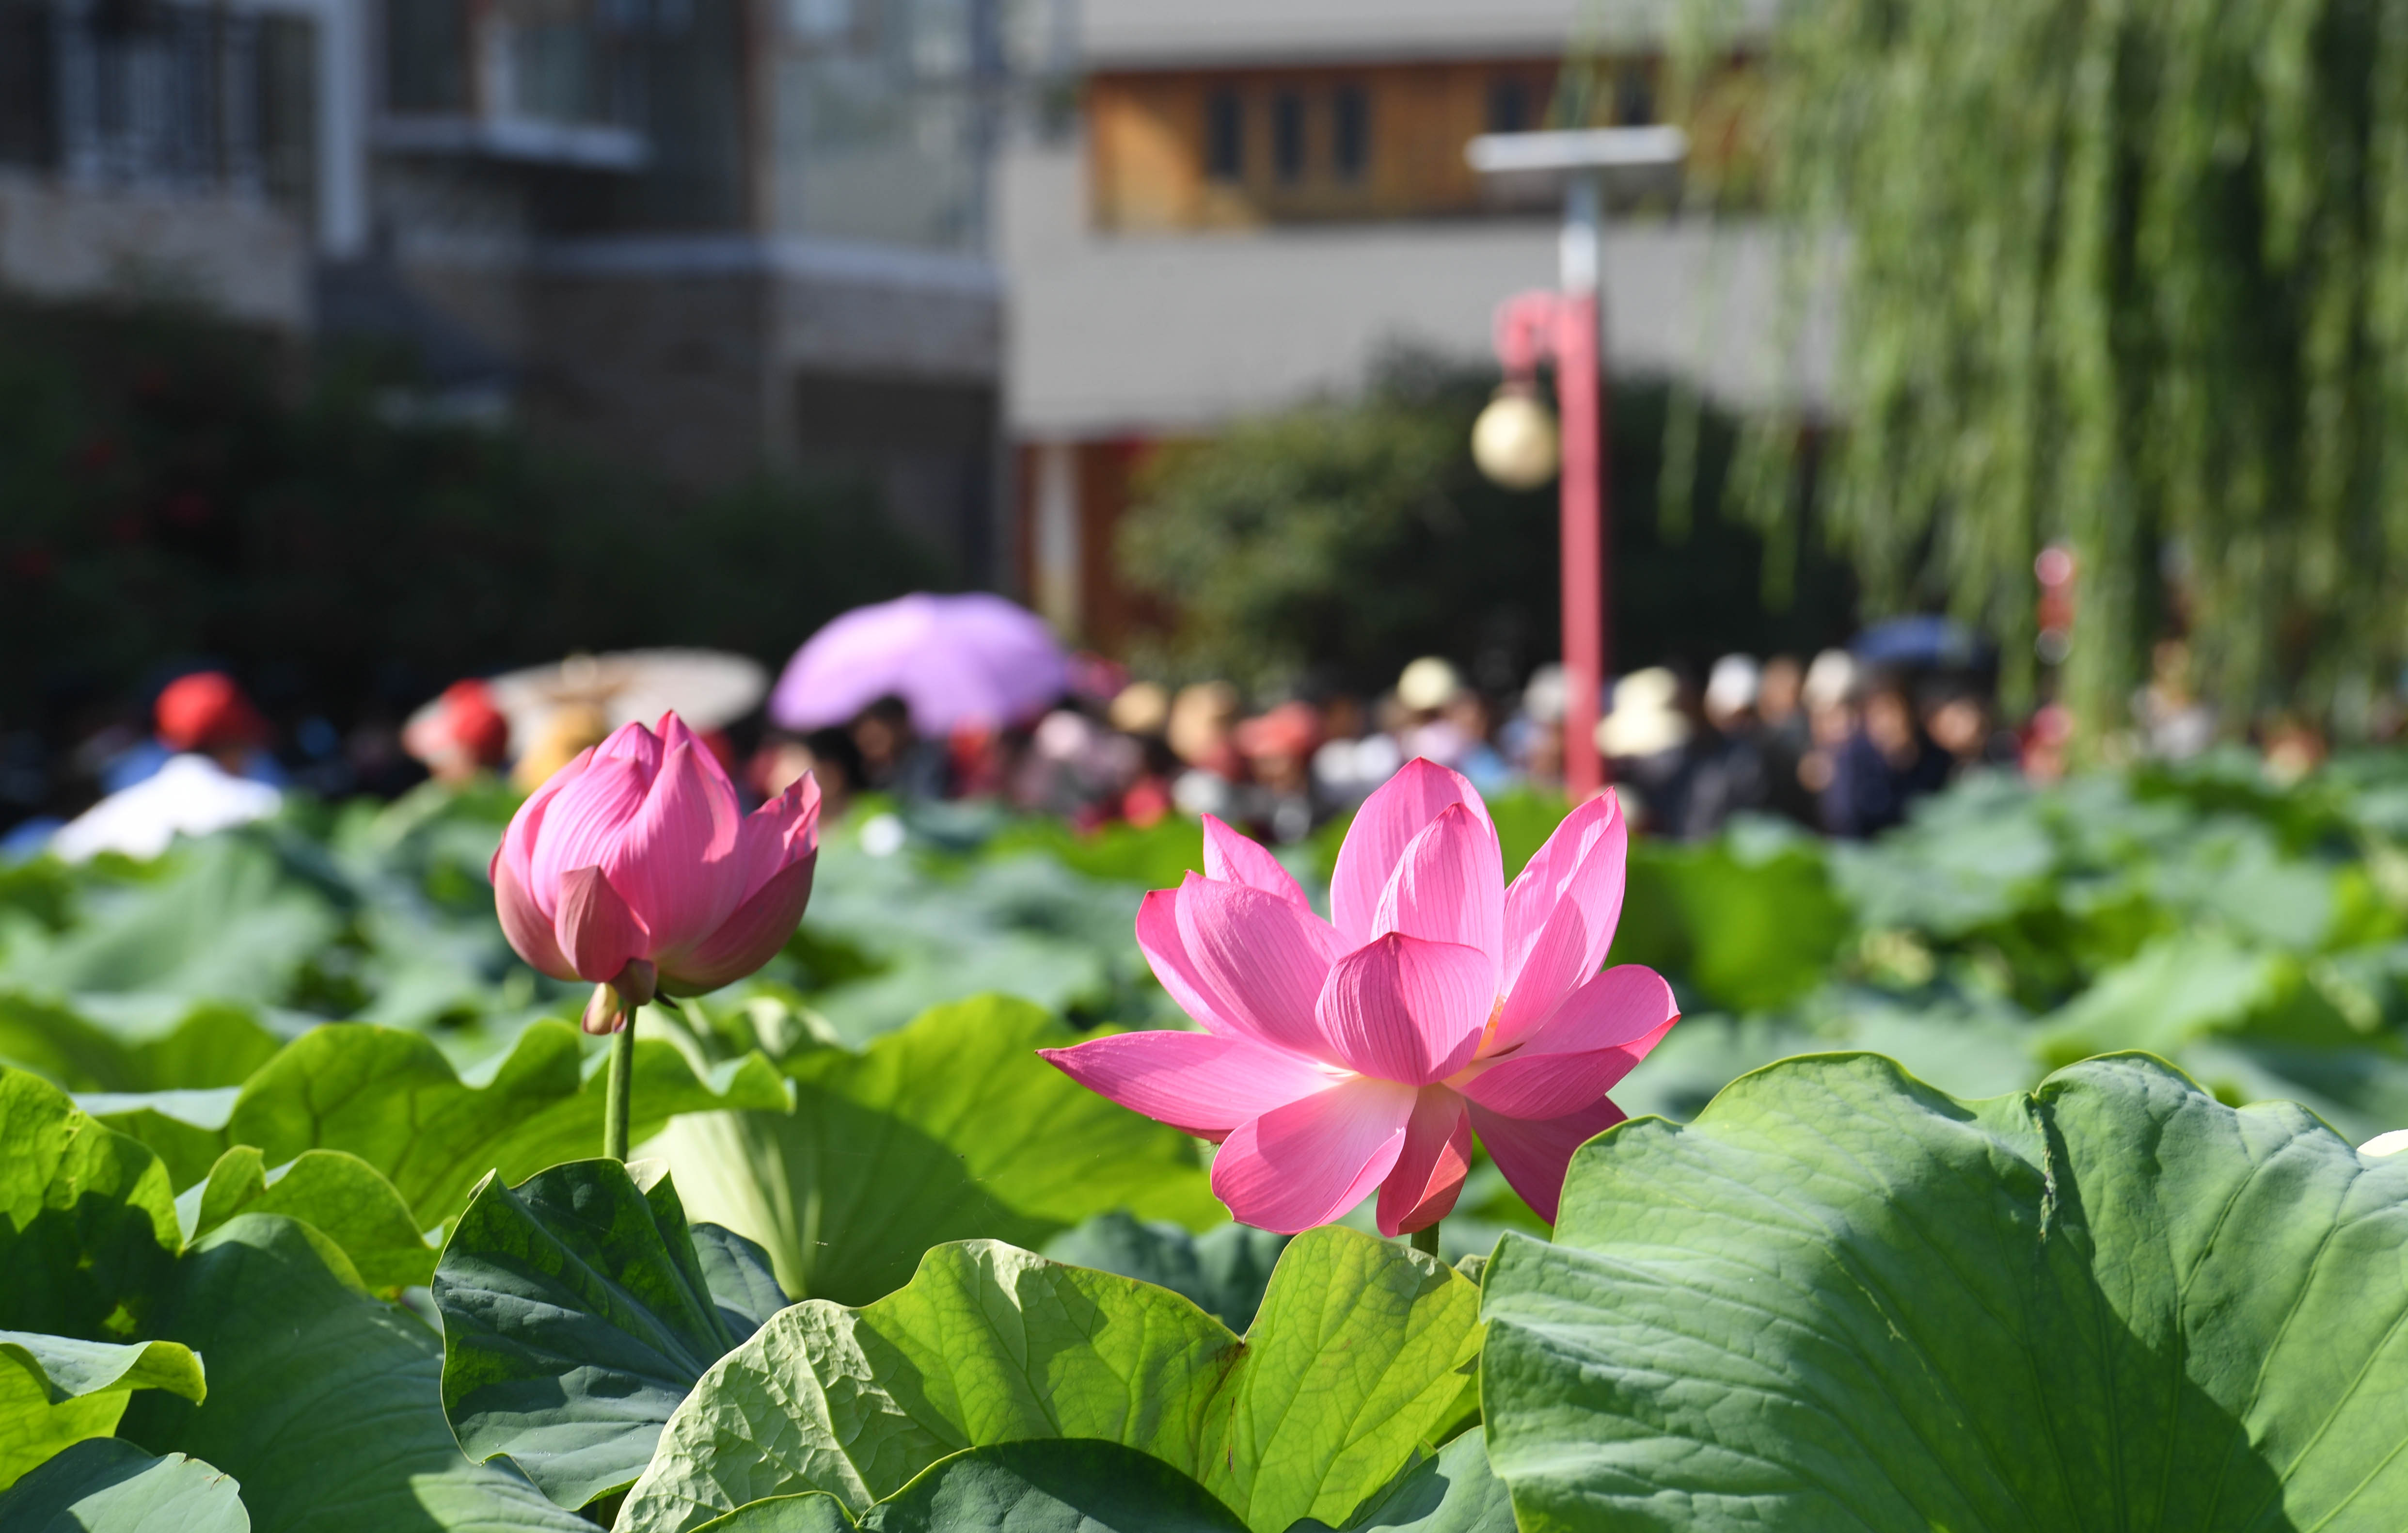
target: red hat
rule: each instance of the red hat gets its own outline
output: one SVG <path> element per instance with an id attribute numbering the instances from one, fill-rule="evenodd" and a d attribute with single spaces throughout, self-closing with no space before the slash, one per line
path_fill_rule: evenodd
<path id="1" fill-rule="evenodd" d="M 176 751 L 201 751 L 234 745 L 255 744 L 265 739 L 267 730 L 264 720 L 230 677 L 221 672 L 208 671 L 179 677 L 162 691 L 155 705 L 156 730 L 161 740 Z"/>
<path id="2" fill-rule="evenodd" d="M 480 766 L 496 767 L 507 758 L 510 731 L 507 717 L 494 706 L 490 690 L 483 681 L 472 679 L 454 682 L 443 692 L 436 708 L 414 722 L 405 732 L 404 746 L 411 754 L 430 764 L 457 751 Z"/>
<path id="3" fill-rule="evenodd" d="M 1307 702 L 1290 701 L 1240 725 L 1235 735 L 1239 752 L 1250 758 L 1276 755 L 1300 757 L 1309 754 L 1323 741 L 1323 724 L 1318 711 Z"/>

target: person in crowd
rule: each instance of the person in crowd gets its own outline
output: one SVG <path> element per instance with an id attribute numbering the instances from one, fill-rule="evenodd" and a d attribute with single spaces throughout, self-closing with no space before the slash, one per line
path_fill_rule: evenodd
<path id="1" fill-rule="evenodd" d="M 600 744 L 612 731 L 608 714 L 595 703 L 579 701 L 563 704 L 542 717 L 510 771 L 512 783 L 530 794 L 584 751 Z"/>
<path id="2" fill-rule="evenodd" d="M 1253 787 L 1243 797 L 1247 822 L 1262 828 L 1274 839 L 1286 844 L 1305 839 L 1318 820 L 1311 766 L 1322 739 L 1323 719 L 1310 702 L 1292 699 L 1238 725 L 1233 742 L 1247 763 Z"/>
<path id="3" fill-rule="evenodd" d="M 458 681 L 441 694 L 436 708 L 418 716 L 403 732 L 403 745 L 409 754 L 424 766 L 433 781 L 454 788 L 465 786 L 498 770 L 508 760 L 510 730 L 507 717 L 495 707 L 489 688 L 480 680 Z"/>
<path id="4" fill-rule="evenodd" d="M 946 796 L 949 760 L 946 742 L 924 740 L 913 726 L 908 703 L 899 695 L 888 695 L 872 701 L 855 716 L 847 728 L 862 771 L 861 789 L 892 795 L 907 801 L 931 801 Z"/>
<path id="5" fill-rule="evenodd" d="M 1568 699 L 1566 674 L 1560 663 L 1550 663 L 1539 666 L 1526 681 L 1515 710 L 1499 731 L 1498 746 L 1514 771 L 1531 783 L 1560 789 L 1563 780 L 1563 729 Z"/>
<path id="6" fill-rule="evenodd" d="M 1944 787 L 1954 761 L 1926 735 L 1902 678 L 1884 670 L 1865 679 L 1857 699 L 1858 724 L 1836 755 L 1831 781 L 1822 795 L 1826 826 L 1833 835 L 1863 838 L 1902 823 L 1914 800 Z"/>
<path id="7" fill-rule="evenodd" d="M 1611 709 L 1598 726 L 1597 738 L 1600 751 L 1609 758 L 1626 813 L 1635 824 L 1656 835 L 1676 835 L 1683 824 L 1692 765 L 1688 748 L 1696 733 L 1696 720 L 1684 703 L 1683 680 L 1671 667 L 1654 666 L 1628 673 L 1613 684 Z"/>
<path id="8" fill-rule="evenodd" d="M 2152 647 L 2152 680 L 2135 695 L 2133 707 L 2149 753 L 2158 759 L 2179 761 L 2203 753 L 2215 740 L 2218 724 L 2215 711 L 2198 697 L 2191 682 L 2190 647 L 2182 639 L 2168 638 Z"/>
<path id="9" fill-rule="evenodd" d="M 1211 813 L 1226 820 L 1239 814 L 1239 789 L 1246 778 L 1245 764 L 1234 742 L 1234 731 L 1240 707 L 1236 688 L 1225 681 L 1195 683 L 1182 689 L 1172 701 L 1166 726 L 1168 745 L 1184 767 L 1173 782 L 1173 798 L 1179 809 L 1192 816 Z"/>
<path id="10" fill-rule="evenodd" d="M 1762 670 L 1753 656 L 1731 653 L 1715 662 L 1700 700 L 1703 724 L 1691 744 L 1692 766 L 1681 822 L 1672 833 L 1688 839 L 1711 838 L 1737 812 L 1763 810 L 1771 797 L 1757 706 Z"/>
<path id="11" fill-rule="evenodd" d="M 1813 796 L 1815 805 L 1812 824 L 1828 830 L 1824 815 L 1824 797 L 1835 778 L 1838 756 L 1856 730 L 1857 719 L 1855 698 L 1858 672 L 1852 656 L 1842 650 L 1828 649 L 1818 653 L 1807 669 L 1801 686 L 1800 696 L 1808 731 L 1808 748 L 1800 758 L 1798 774 L 1800 786 Z"/>
<path id="12" fill-rule="evenodd" d="M 1165 737 L 1170 710 L 1170 695 L 1161 685 L 1149 681 L 1133 681 L 1112 698 L 1106 716 L 1111 725 L 1137 743 L 1140 753 L 1140 770 L 1123 791 L 1118 808 L 1119 817 L 1140 829 L 1154 824 L 1174 809 L 1170 790 L 1181 767 Z"/>
<path id="13" fill-rule="evenodd" d="M 102 791 L 112 794 L 137 784 L 161 770 L 174 755 L 189 753 L 207 756 L 227 774 L 282 789 L 289 778 L 269 750 L 273 735 L 265 718 L 229 675 L 211 669 L 180 676 L 162 689 L 153 706 L 153 737 L 121 752 L 100 766 Z"/>
<path id="14" fill-rule="evenodd" d="M 1806 827 L 1819 829 L 1820 820 L 1816 795 L 1801 779 L 1802 763 L 1814 743 L 1803 698 L 1804 670 L 1793 655 L 1776 654 L 1765 663 L 1757 688 L 1757 739 L 1763 755 L 1767 809 Z"/>
<path id="15" fill-rule="evenodd" d="M 1992 766 L 2013 766 L 2018 752 L 2012 733 L 1997 728 L 1987 695 L 1964 680 L 1934 683 L 1925 697 L 1923 719 L 1926 735 L 1949 756 L 1951 781 L 1971 771 Z"/>
<path id="16" fill-rule="evenodd" d="M 1395 736 L 1374 726 L 1361 703 L 1354 696 L 1341 694 L 1327 699 L 1323 709 L 1325 741 L 1314 753 L 1312 767 L 1317 799 L 1335 813 L 1357 805 L 1403 766 L 1405 755 Z"/>

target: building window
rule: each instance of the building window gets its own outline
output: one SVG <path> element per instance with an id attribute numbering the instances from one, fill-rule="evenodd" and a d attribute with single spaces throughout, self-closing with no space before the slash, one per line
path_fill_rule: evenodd
<path id="1" fill-rule="evenodd" d="M 1626 64 L 1617 71 L 1614 89 L 1615 119 L 1620 126 L 1641 126 L 1653 123 L 1656 119 L 1655 96 L 1652 78 L 1645 64 L 1633 62 Z"/>
<path id="2" fill-rule="evenodd" d="M 1244 172 L 1243 137 L 1244 122 L 1241 97 L 1234 88 L 1224 87 L 1213 90 L 1206 99 L 1206 169 L 1211 179 L 1224 181 L 1240 181 Z"/>
<path id="3" fill-rule="evenodd" d="M 1281 182 L 1291 184 L 1300 181 L 1304 176 L 1306 161 L 1306 108 L 1303 97 L 1295 92 L 1282 92 L 1272 98 L 1273 162 L 1275 174 Z"/>
<path id="4" fill-rule="evenodd" d="M 1518 78 L 1507 77 L 1493 80 L 1488 93 L 1487 110 L 1487 131 L 1494 133 L 1521 133 L 1530 129 L 1529 92 L 1526 81 Z"/>
<path id="5" fill-rule="evenodd" d="M 1334 97 L 1333 162 L 1338 179 L 1350 181 L 1362 179 L 1368 169 L 1369 155 L 1369 105 L 1368 92 L 1358 84 L 1340 87 Z"/>

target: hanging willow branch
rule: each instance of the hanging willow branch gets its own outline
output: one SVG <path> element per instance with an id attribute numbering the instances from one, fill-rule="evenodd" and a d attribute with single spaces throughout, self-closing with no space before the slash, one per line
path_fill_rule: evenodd
<path id="1" fill-rule="evenodd" d="M 1856 562 L 1876 609 L 1940 597 L 1984 627 L 2028 679 L 2036 551 L 2063 537 L 2077 554 L 2080 607 L 2064 694 L 2092 727 L 2119 725 L 2157 637 L 2186 629 L 2199 676 L 2232 727 L 2273 707 L 2326 713 L 2351 734 L 2368 691 L 2408 646 L 2408 0 L 1787 0 L 1767 49 L 1758 133 L 1774 209 L 1799 230 L 1841 230 L 1847 256 L 1837 406 L 1844 425 L 1824 464 L 1821 519 Z M 1791 514 L 1778 494 L 1748 509 L 1766 520 Z M 1795 442 L 1797 423 L 1763 422 L 1768 441 Z"/>

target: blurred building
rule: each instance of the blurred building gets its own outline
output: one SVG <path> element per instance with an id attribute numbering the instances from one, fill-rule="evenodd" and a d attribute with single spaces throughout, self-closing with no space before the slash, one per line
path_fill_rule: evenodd
<path id="1" fill-rule="evenodd" d="M 1513 292 L 1555 284 L 1560 208 L 1554 192 L 1484 185 L 1464 159 L 1475 135 L 1565 125 L 1678 120 L 1693 138 L 1692 173 L 1617 188 L 1604 254 L 1610 364 L 1618 373 L 1681 374 L 1731 404 L 1822 390 L 1828 337 L 1779 324 L 1778 252 L 1759 226 L 1681 216 L 1685 187 L 1705 182 L 1728 193 L 1750 170 L 1736 160 L 1750 64 L 1743 50 L 1691 101 L 1672 103 L 1663 52 L 1675 5 L 1655 0 L 1083 0 L 1068 43 L 1067 106 L 1013 140 L 1000 160 L 998 251 L 1011 294 L 1007 394 L 1018 493 L 1013 548 L 1024 589 L 1062 629 L 1110 641 L 1130 619 L 1110 555 L 1134 467 L 1154 442 L 1210 434 L 1231 419 L 1359 389 L 1381 350 L 1399 343 L 1489 366 L 1492 311 Z"/>
<path id="2" fill-rule="evenodd" d="M 247 322 L 382 350 L 414 380 L 396 405 L 445 416 L 516 414 L 550 435 L 698 486 L 728 482 L 765 467 L 866 474 L 882 486 L 893 511 L 979 576 L 993 570 L 999 473 L 1000 285 L 988 253 L 988 179 L 1003 70 L 1001 0 L 0 0 L 0 287 L 50 298 L 150 290 L 194 295 Z"/>

